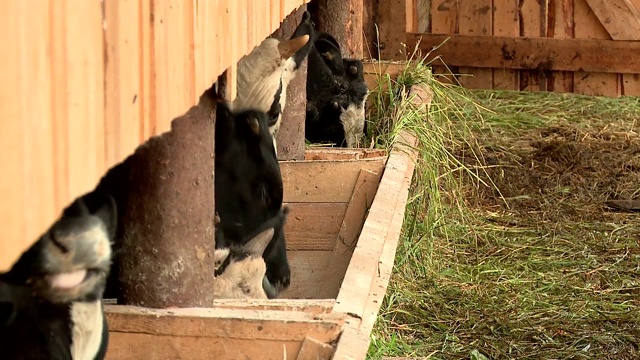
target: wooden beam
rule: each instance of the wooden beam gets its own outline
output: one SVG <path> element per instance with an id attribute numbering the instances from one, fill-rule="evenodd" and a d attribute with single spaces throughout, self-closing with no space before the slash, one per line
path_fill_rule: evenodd
<path id="1" fill-rule="evenodd" d="M 105 305 L 105 311 L 110 333 L 126 333 L 130 334 L 141 333 L 149 335 L 181 337 L 231 338 L 240 339 L 282 341 L 297 341 L 302 342 L 308 336 L 323 342 L 330 342 L 336 340 L 342 329 L 345 317 L 343 314 L 320 314 L 275 310 L 232 309 L 216 308 L 194 308 L 152 309 L 139 307 L 116 305 Z M 118 345 L 110 343 L 110 348 Z"/>
<path id="2" fill-rule="evenodd" d="M 334 312 L 348 313 L 351 317 L 346 320 L 344 329 L 334 355 L 334 360 L 349 359 L 364 359 L 368 350 L 371 332 L 376 319 L 391 276 L 395 255 L 401 232 L 409 190 L 413 175 L 417 153 L 415 146 L 417 140 L 409 134 L 403 132 L 399 141 L 390 154 L 386 169 L 354 252 L 334 307 Z"/>
<path id="3" fill-rule="evenodd" d="M 420 48 L 424 54 L 431 51 L 427 61 L 437 56 L 441 57 L 443 62 L 450 66 L 463 66 L 485 68 L 525 69 L 596 72 L 619 73 L 640 73 L 640 41 L 618 41 L 594 39 L 517 38 L 493 36 L 439 35 L 412 33 L 407 35 L 408 46 L 414 46 L 420 40 Z M 433 47 L 443 44 L 436 50 L 432 51 Z"/>
<path id="4" fill-rule="evenodd" d="M 632 4 L 627 2 L 627 0 L 609 0 L 605 1 L 599 0 L 585 0 L 600 21 L 613 40 L 640 40 L 640 19 L 634 14 L 635 8 Z"/>

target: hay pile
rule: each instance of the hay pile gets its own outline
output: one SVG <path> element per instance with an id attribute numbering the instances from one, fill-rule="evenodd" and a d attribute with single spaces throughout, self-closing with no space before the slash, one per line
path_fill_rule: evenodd
<path id="1" fill-rule="evenodd" d="M 543 93 L 493 92 L 474 91 L 458 97 L 457 107 L 435 108 L 431 120 L 447 131 L 440 133 L 442 152 L 449 155 L 419 166 L 405 225 L 403 241 L 398 251 L 396 269 L 372 341 L 369 357 L 394 356 L 429 356 L 433 359 L 620 359 L 640 359 L 640 213 L 613 210 L 606 205 L 607 200 L 640 198 L 640 98 L 613 99 Z"/>

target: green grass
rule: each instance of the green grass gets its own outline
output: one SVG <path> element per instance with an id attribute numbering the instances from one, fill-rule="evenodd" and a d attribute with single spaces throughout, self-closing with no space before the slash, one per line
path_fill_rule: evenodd
<path id="1" fill-rule="evenodd" d="M 420 356 L 435 359 L 593 359 L 640 359 L 640 215 L 610 211 L 602 204 L 610 198 L 639 198 L 640 188 L 640 98 L 616 99 L 559 94 L 488 91 L 468 91 L 438 82 L 431 74 L 428 65 L 413 59 L 396 82 L 382 75 L 374 98 L 368 135 L 372 146 L 390 148 L 402 128 L 411 131 L 418 136 L 420 153 L 392 278 L 372 339 L 368 357 L 375 360 L 385 356 Z M 430 109 L 416 107 L 404 90 L 415 84 L 428 84 L 434 93 Z"/>

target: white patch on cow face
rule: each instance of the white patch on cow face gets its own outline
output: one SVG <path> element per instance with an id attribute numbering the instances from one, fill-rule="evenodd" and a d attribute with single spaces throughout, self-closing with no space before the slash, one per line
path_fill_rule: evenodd
<path id="1" fill-rule="evenodd" d="M 366 94 L 362 103 L 350 103 L 347 108 L 341 108 L 340 120 L 343 126 L 345 133 L 346 146 L 350 148 L 355 147 L 360 144 L 359 143 L 363 135 L 365 122 L 365 106 L 368 94 Z"/>
<path id="2" fill-rule="evenodd" d="M 71 306 L 71 313 L 72 327 L 71 331 L 72 335 L 71 353 L 73 360 L 93 360 L 98 352 L 102 343 L 103 319 L 102 305 L 100 300 L 89 302 L 74 302 Z"/>
<path id="3" fill-rule="evenodd" d="M 215 277 L 213 286 L 214 298 L 219 299 L 268 299 L 263 287 L 263 281 L 266 271 L 266 265 L 262 257 L 255 257 L 251 256 L 237 262 L 232 262 L 227 266 L 222 274 Z"/>
<path id="4" fill-rule="evenodd" d="M 240 59 L 237 70 L 238 78 L 237 95 L 232 104 L 232 110 L 237 111 L 252 109 L 268 112 L 272 104 L 281 82 L 282 82 L 282 90 L 279 103 L 283 112 L 286 105 L 288 85 L 297 73 L 293 56 L 287 59 L 282 59 L 278 50 L 279 40 L 272 38 L 267 38 L 249 54 Z M 270 132 L 274 140 L 274 146 L 277 152 L 276 137 L 281 124 L 282 114 L 279 114 L 276 123 L 270 127 Z"/>

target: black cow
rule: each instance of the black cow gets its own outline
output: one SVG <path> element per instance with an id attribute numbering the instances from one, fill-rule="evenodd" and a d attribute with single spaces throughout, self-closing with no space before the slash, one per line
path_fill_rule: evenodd
<path id="1" fill-rule="evenodd" d="M 108 331 L 101 300 L 110 268 L 111 256 L 110 242 L 114 239 L 116 224 L 116 206 L 112 198 L 108 197 L 98 203 L 88 204 L 79 199 L 65 209 L 59 220 L 30 248 L 24 253 L 8 272 L 0 274 L 0 359 L 101 359 L 105 357 L 108 341 Z"/>
<path id="2" fill-rule="evenodd" d="M 308 57 L 309 61 L 307 81 L 307 107 L 305 123 L 305 138 L 313 143 L 329 142 L 341 147 L 352 147 L 357 146 L 366 130 L 365 107 L 368 91 L 363 74 L 363 65 L 360 59 L 342 58 L 339 44 L 334 37 L 326 33 L 314 32 L 313 46 Z"/>
<path id="3" fill-rule="evenodd" d="M 313 26 L 310 20 L 310 14 L 305 11 L 301 21 L 289 40 L 281 42 L 274 38 L 267 38 L 248 54 L 239 60 L 237 67 L 237 94 L 232 104 L 233 111 L 258 110 L 266 112 L 270 115 L 269 128 L 276 148 L 275 138 L 280 126 L 282 115 L 286 102 L 287 89 L 290 82 L 295 76 L 299 67 L 307 56 L 311 48 L 310 37 L 313 31 Z"/>
<path id="4" fill-rule="evenodd" d="M 247 241 L 248 237 L 269 220 L 281 216 L 282 221 L 274 227 L 275 234 L 263 254 L 267 269 L 266 277 L 278 292 L 290 285 L 290 270 L 287 258 L 284 231 L 284 221 L 286 213 L 282 206 L 283 198 L 283 185 L 279 166 L 269 128 L 269 116 L 265 112 L 254 110 L 233 112 L 221 101 L 217 108 L 217 114 L 215 134 L 215 206 L 219 221 L 216 231 L 216 249 L 228 248 L 232 244 L 241 244 Z"/>

